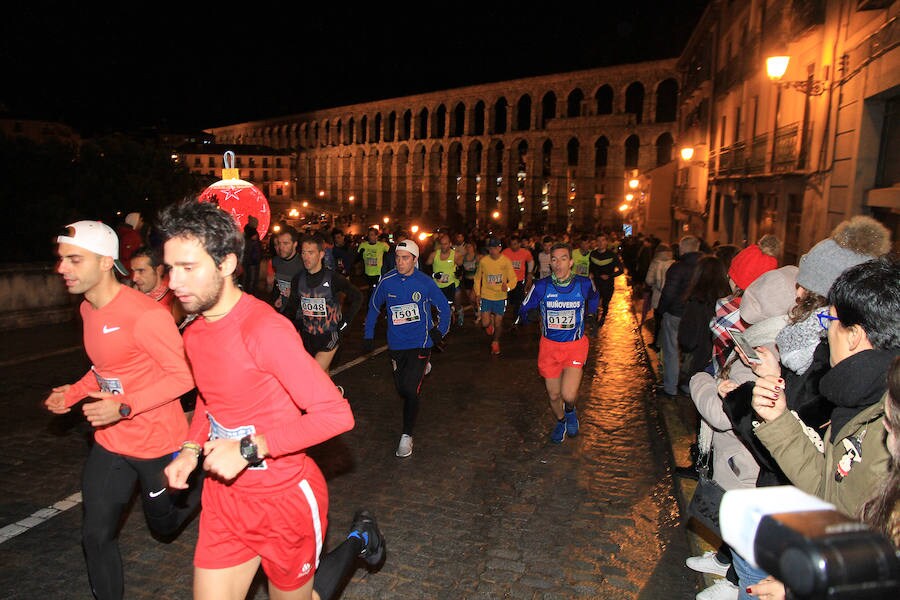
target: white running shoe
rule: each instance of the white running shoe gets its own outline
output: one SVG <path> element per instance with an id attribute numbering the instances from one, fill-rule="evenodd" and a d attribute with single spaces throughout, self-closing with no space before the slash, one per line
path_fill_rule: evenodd
<path id="1" fill-rule="evenodd" d="M 697 572 L 715 574 L 724 577 L 729 569 L 729 565 L 720 563 L 716 558 L 716 551 L 707 551 L 701 556 L 693 556 L 686 559 L 685 562 L 686 566 Z"/>
<path id="2" fill-rule="evenodd" d="M 739 588 L 724 578 L 716 580 L 714 584 L 701 591 L 695 596 L 696 600 L 737 600 L 739 597 Z"/>
<path id="3" fill-rule="evenodd" d="M 426 367 L 424 373 L 425 375 L 429 375 L 431 373 L 432 369 L 432 365 L 429 361 L 426 365 Z"/>
<path id="4" fill-rule="evenodd" d="M 413 450 L 413 439 L 411 435 L 403 434 L 400 439 L 398 447 L 395 454 L 398 457 L 407 457 L 411 455 Z"/>

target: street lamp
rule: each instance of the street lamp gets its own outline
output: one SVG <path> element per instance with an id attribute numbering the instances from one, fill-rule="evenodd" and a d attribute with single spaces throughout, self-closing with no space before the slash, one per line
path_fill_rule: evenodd
<path id="1" fill-rule="evenodd" d="M 694 148 L 689 146 L 681 148 L 680 153 L 682 160 L 686 161 L 686 162 L 690 161 L 693 157 L 694 153 Z"/>
<path id="2" fill-rule="evenodd" d="M 793 88 L 807 95 L 816 96 L 822 95 L 828 88 L 828 82 L 813 79 L 811 75 L 805 80 L 795 81 L 782 81 L 790 61 L 790 56 L 781 55 L 779 56 L 770 56 L 766 58 L 766 71 L 768 78 L 780 88 Z"/>
<path id="3" fill-rule="evenodd" d="M 639 187 L 640 183 L 640 182 L 637 178 L 633 178 L 628 181 L 628 187 L 633 190 L 635 190 Z"/>

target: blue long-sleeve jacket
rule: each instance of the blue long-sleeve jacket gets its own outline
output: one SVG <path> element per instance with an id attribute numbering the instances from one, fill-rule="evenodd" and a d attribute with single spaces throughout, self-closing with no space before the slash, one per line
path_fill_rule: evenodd
<path id="1" fill-rule="evenodd" d="M 365 323 L 364 339 L 373 339 L 376 323 L 383 307 L 386 307 L 388 324 L 387 333 L 388 347 L 393 350 L 400 350 L 418 348 L 430 348 L 433 344 L 428 332 L 436 325 L 443 336 L 447 334 L 450 324 L 450 306 L 446 298 L 432 278 L 416 269 L 408 276 L 401 275 L 395 268 L 383 275 L 371 296 Z M 436 308 L 438 312 L 437 324 L 433 321 L 432 308 Z"/>
<path id="2" fill-rule="evenodd" d="M 566 287 L 559 287 L 552 282 L 552 276 L 540 279 L 532 286 L 519 310 L 520 319 L 524 320 L 531 309 L 540 308 L 541 316 L 542 335 L 553 341 L 566 342 L 579 339 L 584 335 L 585 317 L 597 313 L 599 302 L 599 295 L 590 279 L 586 277 L 576 275 Z"/>

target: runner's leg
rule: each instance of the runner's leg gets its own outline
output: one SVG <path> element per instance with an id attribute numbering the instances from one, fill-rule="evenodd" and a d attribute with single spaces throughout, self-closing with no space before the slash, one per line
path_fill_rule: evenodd
<path id="1" fill-rule="evenodd" d="M 100 600 L 120 600 L 124 593 L 124 577 L 118 542 L 121 515 L 131 498 L 138 475 L 122 456 L 112 453 L 95 443 L 91 449 L 84 467 L 82 487 L 84 513 L 82 530 L 83 544 L 90 583 L 95 596 Z"/>

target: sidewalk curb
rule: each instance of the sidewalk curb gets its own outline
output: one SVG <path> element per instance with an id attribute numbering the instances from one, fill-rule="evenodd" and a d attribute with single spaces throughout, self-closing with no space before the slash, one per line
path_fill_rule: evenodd
<path id="1" fill-rule="evenodd" d="M 669 453 L 673 468 L 678 464 L 678 456 L 686 456 L 686 450 L 675 445 L 678 439 L 693 439 L 693 435 L 690 431 L 679 414 L 677 405 L 669 400 L 657 402 L 663 426 L 670 442 Z M 701 555 L 707 551 L 716 549 L 706 540 L 689 527 L 686 512 L 696 486 L 695 482 L 677 477 L 672 474 L 673 485 L 677 498 L 688 541 L 694 555 Z M 643 326 L 639 324 L 639 313 L 635 306 L 636 302 L 632 296 L 631 309 L 635 319 L 636 329 L 648 365 L 653 372 L 657 382 L 661 382 L 658 355 L 650 349 L 644 335 Z M 707 587 L 712 585 L 719 578 L 708 573 L 697 573 L 702 576 Z M 690 570 L 687 566 L 683 568 Z"/>

